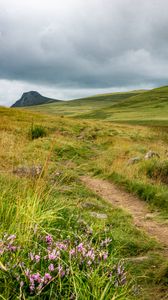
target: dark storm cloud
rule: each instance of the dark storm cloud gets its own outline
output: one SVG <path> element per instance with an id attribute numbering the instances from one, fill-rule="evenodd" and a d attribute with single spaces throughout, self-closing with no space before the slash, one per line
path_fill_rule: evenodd
<path id="1" fill-rule="evenodd" d="M 77 0 L 40 0 L 12 0 L 0 0 L 0 80 L 21 81 L 36 84 L 42 84 L 64 88 L 93 88 L 126 87 L 141 84 L 147 85 L 152 84 L 156 85 L 165 84 L 168 78 L 168 4 L 167 0 Z"/>

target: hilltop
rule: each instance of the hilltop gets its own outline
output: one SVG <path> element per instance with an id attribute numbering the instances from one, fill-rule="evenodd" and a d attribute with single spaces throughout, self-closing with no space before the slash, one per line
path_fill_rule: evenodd
<path id="1" fill-rule="evenodd" d="M 39 93 L 35 91 L 29 91 L 31 92 L 27 92 L 23 93 L 23 94 L 20 99 L 15 102 L 11 107 L 22 107 L 27 106 L 40 105 L 45 103 L 60 102 L 60 100 L 53 99 L 46 97 L 43 96 Z"/>

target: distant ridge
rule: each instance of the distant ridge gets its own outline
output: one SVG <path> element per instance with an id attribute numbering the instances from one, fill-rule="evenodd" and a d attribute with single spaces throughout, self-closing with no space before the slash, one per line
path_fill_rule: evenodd
<path id="1" fill-rule="evenodd" d="M 23 93 L 22 97 L 14 103 L 11 107 L 20 107 L 31 106 L 43 104 L 54 102 L 58 102 L 62 100 L 53 99 L 46 97 L 43 96 L 39 93 L 35 91 L 31 91 Z"/>

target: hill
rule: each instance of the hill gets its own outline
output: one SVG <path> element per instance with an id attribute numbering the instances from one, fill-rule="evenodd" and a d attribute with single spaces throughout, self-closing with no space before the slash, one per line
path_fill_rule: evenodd
<path id="1" fill-rule="evenodd" d="M 86 114 L 82 114 L 78 116 L 79 118 L 90 119 L 103 119 L 108 121 L 121 122 L 126 122 L 132 124 L 158 125 L 168 125 L 168 86 L 163 86 L 165 87 L 156 88 L 152 90 L 146 91 L 137 95 L 133 95 L 133 96 L 108 106 L 107 105 L 100 109 L 95 109 Z"/>
<path id="2" fill-rule="evenodd" d="M 45 103 L 60 102 L 60 100 L 57 100 L 42 96 L 41 94 L 35 91 L 31 91 L 29 92 L 23 93 L 22 97 L 14 103 L 11 107 L 18 107 L 31 106 L 43 104 Z"/>
<path id="3" fill-rule="evenodd" d="M 89 114 L 94 111 L 98 109 L 102 111 L 103 114 L 103 111 L 104 107 L 108 107 L 115 104 L 119 103 L 124 100 L 129 99 L 134 96 L 138 95 L 145 92 L 142 90 L 137 91 L 122 92 L 107 94 L 102 94 L 88 97 L 67 101 L 63 101 L 60 103 L 49 103 L 42 105 L 34 107 L 29 107 L 30 110 L 60 115 L 79 116 L 86 115 L 84 114 Z"/>
<path id="4" fill-rule="evenodd" d="M 133 124 L 147 125 L 158 126 L 162 125 L 167 126 L 168 124 L 168 89 L 167 85 L 162 87 L 149 90 L 131 91 L 127 92 L 98 95 L 90 97 L 84 98 L 68 101 L 63 101 L 59 103 L 49 103 L 41 105 L 34 107 L 29 107 L 31 110 L 45 113 L 49 113 L 59 115 L 66 115 L 80 119 L 88 119 L 101 120 L 113 122 L 117 122 Z"/>
<path id="5" fill-rule="evenodd" d="M 125 124 L 116 124 L 99 120 L 85 120 L 35 113 L 29 110 L 0 108 L 0 174 L 0 236 L 1 242 L 0 283 L 0 294 L 2 299 L 96 299 L 140 299 L 166 299 L 167 291 L 167 262 L 163 255 L 164 248 L 148 235 L 129 213 L 121 208 L 118 201 L 123 199 L 127 201 L 127 197 L 121 189 L 122 199 L 111 189 L 111 185 L 106 186 L 105 191 L 117 202 L 113 207 L 106 197 L 98 193 L 102 187 L 102 181 L 93 191 L 85 182 L 88 177 L 95 182 L 99 178 L 104 178 L 105 182 L 114 182 L 141 198 L 142 205 L 146 201 L 152 213 L 146 213 L 141 222 L 148 224 L 156 220 L 160 224 L 163 235 L 166 224 L 168 208 L 167 163 L 167 149 L 168 133 L 161 127 L 153 130 L 144 126 L 133 126 Z M 158 156 L 145 160 L 145 156 L 151 148 Z M 128 164 L 131 158 L 139 157 L 135 164 Z M 137 214 L 141 216 L 139 207 L 135 207 Z M 31 134 L 34 130 L 39 134 L 35 137 Z"/>

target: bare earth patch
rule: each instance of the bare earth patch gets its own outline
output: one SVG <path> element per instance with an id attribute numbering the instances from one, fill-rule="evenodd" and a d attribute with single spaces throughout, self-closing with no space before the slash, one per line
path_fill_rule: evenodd
<path id="1" fill-rule="evenodd" d="M 152 219 L 155 215 L 150 212 L 145 202 L 130 194 L 117 188 L 115 185 L 105 180 L 94 178 L 88 176 L 84 176 L 80 178 L 84 184 L 98 195 L 107 200 L 111 202 L 114 206 L 119 207 L 128 211 L 132 215 L 135 225 L 140 228 L 144 230 L 151 236 L 157 239 L 163 246 L 165 256 L 168 257 L 168 227 L 164 224 L 159 223 Z"/>

